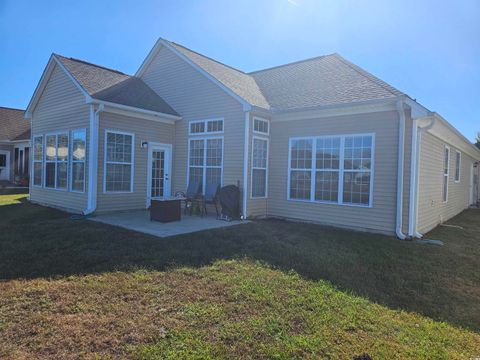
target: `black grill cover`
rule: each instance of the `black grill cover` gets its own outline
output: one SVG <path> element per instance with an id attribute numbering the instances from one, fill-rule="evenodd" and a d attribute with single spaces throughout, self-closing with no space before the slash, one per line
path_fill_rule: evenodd
<path id="1" fill-rule="evenodd" d="M 238 219 L 240 216 L 239 211 L 240 191 L 238 187 L 234 185 L 228 185 L 221 188 L 219 192 L 219 199 L 222 209 L 222 215 L 227 216 L 234 219 Z"/>

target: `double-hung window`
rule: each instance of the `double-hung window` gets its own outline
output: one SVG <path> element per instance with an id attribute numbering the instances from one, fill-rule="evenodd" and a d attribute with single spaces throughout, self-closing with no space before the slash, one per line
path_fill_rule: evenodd
<path id="1" fill-rule="evenodd" d="M 374 139 L 374 134 L 360 135 L 332 136 L 318 137 L 296 138 L 290 140 L 289 159 L 289 172 L 288 199 L 295 200 L 313 201 L 362 206 L 372 206 L 373 159 Z"/>
<path id="2" fill-rule="evenodd" d="M 460 182 L 461 170 L 461 152 L 457 151 L 456 150 L 456 155 L 455 172 L 455 182 L 458 183 Z"/>
<path id="3" fill-rule="evenodd" d="M 72 131 L 72 143 L 71 166 L 71 191 L 78 192 L 85 192 L 85 172 L 86 150 L 86 130 L 84 129 Z"/>
<path id="4" fill-rule="evenodd" d="M 450 148 L 447 146 L 445 146 L 444 151 L 444 158 L 443 173 L 443 177 L 442 198 L 443 202 L 447 202 L 448 200 L 448 190 L 449 172 L 449 168 Z"/>
<path id="5" fill-rule="evenodd" d="M 252 140 L 252 153 L 251 194 L 251 198 L 261 198 L 267 196 L 267 178 L 268 156 L 268 139 L 254 136 Z"/>
<path id="6" fill-rule="evenodd" d="M 107 130 L 105 133 L 105 153 L 104 176 L 104 192 L 133 192 L 133 175 L 134 153 L 134 134 L 112 131 Z"/>
<path id="7" fill-rule="evenodd" d="M 33 147 L 34 152 L 33 161 L 33 185 L 42 187 L 43 181 L 43 167 L 44 153 L 43 140 L 43 136 L 34 136 L 33 141 L 34 142 Z"/>
<path id="8" fill-rule="evenodd" d="M 207 184 L 214 184 L 222 185 L 223 165 L 223 137 L 213 137 L 211 138 L 191 138 L 189 141 L 189 158 L 188 177 L 189 183 L 193 181 L 201 183 L 202 192 L 205 192 Z"/>
<path id="9" fill-rule="evenodd" d="M 69 151 L 69 135 L 67 131 L 66 133 L 50 134 L 45 136 L 46 141 L 45 162 L 45 187 L 50 188 L 65 190 L 67 189 L 68 179 Z"/>

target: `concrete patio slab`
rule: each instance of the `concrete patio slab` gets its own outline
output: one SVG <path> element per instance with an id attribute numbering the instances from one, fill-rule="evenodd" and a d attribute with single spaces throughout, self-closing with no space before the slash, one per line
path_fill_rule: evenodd
<path id="1" fill-rule="evenodd" d="M 108 224 L 148 234 L 159 237 L 166 237 L 183 234 L 212 229 L 232 226 L 246 223 L 249 221 L 233 221 L 229 222 L 220 220 L 217 220 L 215 216 L 209 215 L 204 217 L 183 215 L 181 221 L 162 223 L 154 221 L 150 221 L 150 215 L 148 211 L 144 210 L 139 211 L 123 212 L 95 215 L 90 220 Z"/>

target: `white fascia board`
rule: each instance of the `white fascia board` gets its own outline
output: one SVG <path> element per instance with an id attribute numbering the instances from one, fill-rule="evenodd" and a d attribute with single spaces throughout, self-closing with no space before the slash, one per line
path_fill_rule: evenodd
<path id="1" fill-rule="evenodd" d="M 388 111 L 397 111 L 397 107 L 398 98 L 391 98 L 387 99 L 374 100 L 342 104 L 329 105 L 306 109 L 277 112 L 273 112 L 272 117 L 272 121 L 280 121 L 303 120 L 307 119 L 329 117 L 349 115 Z"/>
<path id="2" fill-rule="evenodd" d="M 175 120 L 180 120 L 183 118 L 180 116 L 172 115 L 154 111 L 143 109 L 126 105 L 118 104 L 100 100 L 94 99 L 90 99 L 92 100 L 88 103 L 101 105 L 102 103 L 105 107 L 105 112 L 109 112 L 122 114 L 128 116 L 140 117 L 149 120 L 161 122 L 169 123 L 173 124 Z"/>
<path id="3" fill-rule="evenodd" d="M 173 47 L 169 42 L 161 38 L 159 39 L 142 64 L 139 69 L 134 76 L 140 77 L 142 76 L 161 48 L 163 46 L 171 51 L 216 85 L 229 95 L 239 102 L 243 107 L 243 111 L 251 111 L 252 105 L 244 99 L 238 95 L 202 68 L 196 64 L 186 56 Z"/>

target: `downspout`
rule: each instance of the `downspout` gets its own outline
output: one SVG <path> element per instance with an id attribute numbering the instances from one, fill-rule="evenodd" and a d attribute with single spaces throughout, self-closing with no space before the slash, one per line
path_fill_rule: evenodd
<path id="1" fill-rule="evenodd" d="M 397 205 L 396 228 L 396 233 L 397 237 L 401 240 L 406 240 L 406 235 L 402 232 L 403 212 L 403 189 L 404 163 L 405 141 L 405 117 L 404 104 L 402 99 L 397 102 L 397 109 L 399 116 L 399 137 L 398 156 L 397 179 Z"/>
<path id="2" fill-rule="evenodd" d="M 410 187 L 409 210 L 409 235 L 417 238 L 421 238 L 424 236 L 417 231 L 418 215 L 418 205 L 419 201 L 418 197 L 419 185 L 419 164 L 422 134 L 428 131 L 434 126 L 436 122 L 435 118 L 432 117 L 430 123 L 422 128 L 417 125 L 417 119 L 413 119 L 412 144 L 412 150 L 411 177 L 410 182 L 414 185 Z"/>
<path id="3" fill-rule="evenodd" d="M 88 197 L 87 208 L 84 212 L 84 216 L 92 213 L 96 210 L 97 204 L 97 186 L 98 178 L 97 180 L 98 160 L 98 139 L 99 117 L 100 113 L 104 111 L 104 105 L 101 103 L 96 111 L 94 109 L 94 105 L 90 105 L 90 114 L 89 149 L 88 193 Z"/>
<path id="4" fill-rule="evenodd" d="M 249 151 L 248 153 L 249 143 L 249 139 L 250 117 L 250 111 L 245 111 L 245 118 L 244 151 L 244 168 L 243 191 L 243 202 L 242 211 L 243 219 L 247 219 L 247 195 L 248 189 L 247 185 L 248 181 L 248 159 Z"/>

